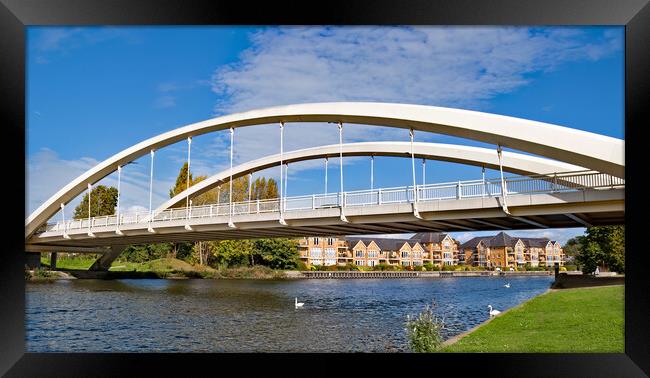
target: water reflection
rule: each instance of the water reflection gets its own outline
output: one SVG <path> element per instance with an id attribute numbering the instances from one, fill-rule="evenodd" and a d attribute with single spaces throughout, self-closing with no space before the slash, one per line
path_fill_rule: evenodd
<path id="1" fill-rule="evenodd" d="M 120 352 L 124 351 L 207 352 L 325 352 L 354 351 L 378 352 L 407 351 L 404 324 L 406 314 L 417 315 L 427 304 L 436 303 L 435 313 L 445 319 L 445 339 L 460 333 L 488 319 L 487 304 L 503 311 L 545 291 L 552 281 L 552 277 L 508 278 L 512 288 L 503 288 L 504 279 L 492 277 L 420 279 L 308 280 L 283 281 L 239 280 L 85 280 L 60 281 L 50 284 L 27 284 L 26 318 L 27 350 L 31 352 Z M 304 308 L 294 309 L 294 297 L 305 303 Z"/>

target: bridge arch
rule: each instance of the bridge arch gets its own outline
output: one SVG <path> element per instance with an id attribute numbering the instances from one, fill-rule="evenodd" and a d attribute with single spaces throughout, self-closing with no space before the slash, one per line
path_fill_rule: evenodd
<path id="1" fill-rule="evenodd" d="M 411 129 L 460 137 L 512 148 L 609 174 L 620 178 L 624 177 L 624 140 L 575 129 L 512 117 L 466 110 L 421 105 L 357 102 L 299 104 L 266 108 L 223 116 L 181 127 L 148 139 L 122 151 L 100 163 L 71 182 L 52 196 L 25 220 L 25 236 L 29 237 L 35 230 L 57 212 L 61 203 L 67 203 L 85 190 L 88 183 L 95 183 L 116 170 L 117 168 L 150 152 L 186 138 L 224 129 L 283 122 L 341 122 L 347 124 L 363 124 Z"/>
<path id="2" fill-rule="evenodd" d="M 484 148 L 450 144 L 415 142 L 413 146 L 413 151 L 416 158 L 444 161 L 484 167 L 499 170 L 498 156 L 494 150 Z M 339 145 L 335 144 L 291 151 L 264 157 L 241 164 L 233 168 L 232 177 L 237 178 L 259 171 L 280 165 L 281 158 L 283 163 L 292 163 L 323 158 L 339 157 Z M 504 151 L 502 159 L 503 170 L 512 173 L 524 175 L 533 175 L 580 171 L 585 168 L 544 158 Z M 343 144 L 341 148 L 343 156 L 383 156 L 406 157 L 411 158 L 411 146 L 409 142 L 363 142 Z M 154 215 L 171 207 L 184 203 L 187 197 L 192 198 L 230 181 L 230 168 L 207 178 L 165 202 L 153 211 Z M 143 223 L 148 221 L 148 217 L 143 219 Z"/>

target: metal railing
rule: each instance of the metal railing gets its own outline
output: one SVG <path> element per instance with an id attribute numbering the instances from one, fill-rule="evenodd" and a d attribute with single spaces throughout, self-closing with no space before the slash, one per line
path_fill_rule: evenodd
<path id="1" fill-rule="evenodd" d="M 365 206 L 398 203 L 413 203 L 417 194 L 417 202 L 456 200 L 465 198 L 492 197 L 501 196 L 501 179 L 486 179 L 419 185 L 413 191 L 413 186 L 367 190 L 351 191 L 340 193 L 318 194 L 303 196 L 286 197 L 282 199 L 283 212 L 289 212 L 332 208 Z M 238 202 L 231 204 L 225 203 L 167 209 L 156 214 L 149 220 L 149 212 L 124 213 L 119 215 L 119 223 L 116 215 L 105 216 L 67 221 L 47 224 L 43 231 L 50 232 L 84 229 L 91 230 L 95 227 L 115 226 L 138 223 L 152 223 L 176 220 L 220 217 L 240 215 L 280 212 L 280 198 L 272 199 Z M 505 178 L 506 195 L 554 193 L 577 191 L 588 189 L 605 189 L 624 188 L 625 180 L 608 174 L 591 171 L 579 171 L 542 175 L 509 177 Z"/>

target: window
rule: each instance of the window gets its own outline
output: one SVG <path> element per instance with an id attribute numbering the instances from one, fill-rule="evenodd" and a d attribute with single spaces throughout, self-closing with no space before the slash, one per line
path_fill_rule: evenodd
<path id="1" fill-rule="evenodd" d="M 445 240 L 443 243 L 444 248 L 449 248 L 450 245 L 449 240 Z"/>
<path id="2" fill-rule="evenodd" d="M 314 265 L 323 265 L 323 260 L 321 259 L 311 259 L 311 264 Z"/>
<path id="3" fill-rule="evenodd" d="M 355 250 L 355 257 L 361 258 L 364 257 L 364 252 L 361 250 Z"/>
<path id="4" fill-rule="evenodd" d="M 378 252 L 376 251 L 369 251 L 368 253 L 368 257 L 373 258 L 379 257 L 378 256 Z"/>
<path id="5" fill-rule="evenodd" d="M 401 257 L 404 258 L 408 258 L 408 252 L 404 251 L 402 252 L 401 253 Z"/>
<path id="6" fill-rule="evenodd" d="M 414 261 L 413 265 L 416 266 L 420 266 L 422 265 L 422 261 Z"/>
<path id="7" fill-rule="evenodd" d="M 332 265 L 336 265 L 336 259 L 327 259 L 326 258 L 324 266 L 325 265 L 329 266 Z"/>
<path id="8" fill-rule="evenodd" d="M 365 265 L 365 261 L 361 260 L 355 260 L 355 264 L 359 266 L 363 266 Z"/>
<path id="9" fill-rule="evenodd" d="M 337 257 L 336 256 L 336 252 L 334 248 L 326 248 L 325 251 L 325 256 L 329 258 Z"/>
<path id="10" fill-rule="evenodd" d="M 319 239 L 318 237 L 314 237 L 313 239 L 313 243 L 317 245 L 318 243 L 319 245 Z"/>
<path id="11" fill-rule="evenodd" d="M 321 258 L 322 256 L 322 249 L 320 248 L 312 248 L 310 252 L 310 257 L 315 258 Z"/>
<path id="12" fill-rule="evenodd" d="M 445 252 L 444 255 L 444 259 L 452 259 L 452 254 L 447 252 Z"/>
<path id="13" fill-rule="evenodd" d="M 376 261 L 374 260 L 369 260 L 368 262 L 368 266 L 374 266 L 376 265 Z"/>
<path id="14" fill-rule="evenodd" d="M 334 239 L 332 238 L 328 238 L 327 241 L 327 245 L 333 245 L 334 243 Z"/>
<path id="15" fill-rule="evenodd" d="M 408 261 L 402 261 L 401 264 L 403 266 L 409 266 L 410 264 L 410 262 Z"/>

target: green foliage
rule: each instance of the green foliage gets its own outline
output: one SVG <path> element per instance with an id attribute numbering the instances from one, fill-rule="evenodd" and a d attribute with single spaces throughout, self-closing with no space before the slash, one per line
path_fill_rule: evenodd
<path id="1" fill-rule="evenodd" d="M 253 251 L 253 242 L 249 240 L 224 240 L 222 241 L 218 241 L 208 242 L 209 247 L 213 256 L 211 260 L 210 259 L 212 265 L 229 267 L 249 265 L 250 263 L 250 257 Z"/>
<path id="2" fill-rule="evenodd" d="M 48 270 L 42 269 L 34 269 L 34 277 L 39 279 L 50 278 L 51 278 L 55 276 L 55 273 L 52 272 Z"/>
<path id="3" fill-rule="evenodd" d="M 186 161 L 181 168 L 176 180 L 174 187 L 170 189 L 169 193 L 170 199 L 188 188 L 188 164 Z M 193 183 L 193 178 L 191 172 L 189 172 L 189 185 L 191 186 Z"/>
<path id="4" fill-rule="evenodd" d="M 581 265 L 583 273 L 591 273 L 595 271 L 596 267 L 604 265 L 609 267 L 610 271 L 625 272 L 625 228 L 622 226 L 610 226 L 588 227 L 585 236 L 582 241 L 578 255 L 576 257 L 576 261 Z"/>
<path id="5" fill-rule="evenodd" d="M 125 248 L 125 249 L 120 256 L 120 260 L 124 261 L 141 263 L 153 260 L 167 257 L 172 250 L 173 244 L 171 243 L 161 243 L 157 244 L 149 244 L 131 245 Z"/>
<path id="6" fill-rule="evenodd" d="M 110 215 L 114 215 L 117 204 L 118 190 L 113 187 L 107 187 L 103 185 L 99 185 L 92 189 L 90 195 L 90 216 L 92 217 Z M 89 196 L 87 192 L 82 199 L 81 203 L 75 208 L 73 217 L 76 219 L 88 218 L 89 202 Z"/>
<path id="7" fill-rule="evenodd" d="M 298 245 L 296 240 L 285 238 L 274 238 L 272 239 L 257 239 L 253 241 L 253 251 L 252 251 L 254 263 L 257 264 L 267 266 L 273 269 L 295 269 L 298 265 L 299 258 Z"/>
<path id="8" fill-rule="evenodd" d="M 433 271 L 434 269 L 434 265 L 430 262 L 428 262 L 424 264 L 424 268 L 428 271 Z"/>
<path id="9" fill-rule="evenodd" d="M 338 266 L 337 269 L 341 271 L 349 271 L 356 270 L 356 266 L 355 265 L 350 263 L 347 263 L 343 266 Z"/>
<path id="10" fill-rule="evenodd" d="M 427 305 L 417 318 L 412 319 L 407 315 L 406 327 L 407 335 L 409 342 L 409 348 L 414 352 L 420 353 L 433 352 L 439 349 L 442 343 L 442 339 L 441 332 L 444 326 L 443 322 L 433 314 L 432 308 Z"/>
<path id="11" fill-rule="evenodd" d="M 273 179 L 266 180 L 264 176 L 256 179 L 252 184 L 251 192 L 252 192 L 251 196 L 252 200 L 263 199 L 267 199 L 278 198 L 279 196 L 278 186 L 275 180 Z"/>
<path id="12" fill-rule="evenodd" d="M 304 271 L 308 270 L 307 266 L 305 262 L 301 260 L 298 260 L 297 263 L 296 270 L 300 271 Z"/>
<path id="13" fill-rule="evenodd" d="M 576 236 L 576 237 L 569 239 L 566 243 L 563 248 L 564 253 L 567 258 L 571 257 L 572 259 L 578 255 L 582 245 L 584 242 L 585 236 Z"/>

